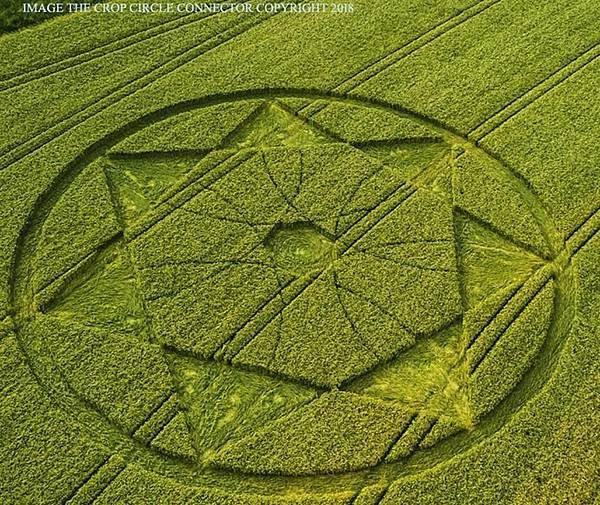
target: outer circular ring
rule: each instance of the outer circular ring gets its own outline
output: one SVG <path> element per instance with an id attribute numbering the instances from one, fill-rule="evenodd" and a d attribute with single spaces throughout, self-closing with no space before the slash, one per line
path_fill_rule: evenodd
<path id="1" fill-rule="evenodd" d="M 260 494 L 278 494 L 290 486 L 300 486 L 308 492 L 338 492 L 344 489 L 355 490 L 371 482 L 391 481 L 406 475 L 411 475 L 447 460 L 480 443 L 499 429 L 532 397 L 540 390 L 552 372 L 563 341 L 561 337 L 570 323 L 570 315 L 566 307 L 571 304 L 571 280 L 568 275 L 563 275 L 563 267 L 557 264 L 556 275 L 558 290 L 555 304 L 557 312 L 543 349 L 544 355 L 551 357 L 544 363 L 538 363 L 527 372 L 515 390 L 470 433 L 461 433 L 439 443 L 432 449 L 418 452 L 407 460 L 349 474 L 302 477 L 269 477 L 273 484 L 266 486 L 263 478 L 209 469 L 199 475 L 190 466 L 174 462 L 166 464 L 154 451 L 130 439 L 127 434 L 115 432 L 114 426 L 108 426 L 98 413 L 88 411 L 74 399 L 65 398 L 69 386 L 54 383 L 56 371 L 46 370 L 47 363 L 37 361 L 30 348 L 34 343 L 25 341 L 20 333 L 23 323 L 33 316 L 27 294 L 28 279 L 25 273 L 31 264 L 40 229 L 50 211 L 68 187 L 88 164 L 101 157 L 115 144 L 153 123 L 182 112 L 217 104 L 254 99 L 301 98 L 339 102 L 376 108 L 411 118 L 441 133 L 445 139 L 465 148 L 485 151 L 457 133 L 446 128 L 437 122 L 404 109 L 373 100 L 365 100 L 334 94 L 321 94 L 298 90 L 257 90 L 231 95 L 221 95 L 181 102 L 146 114 L 91 145 L 70 162 L 36 203 L 26 227 L 22 232 L 16 251 L 11 286 L 11 299 L 14 307 L 17 338 L 29 365 L 40 386 L 64 409 L 76 414 L 76 418 L 108 447 L 121 446 L 119 452 L 128 460 L 133 460 L 154 471 L 193 486 L 220 487 L 219 483 L 225 478 L 229 484 L 234 478 L 243 481 L 249 492 Z M 531 197 L 538 207 L 538 211 L 548 216 L 538 199 L 531 192 L 525 183 L 498 159 L 486 153 L 508 173 Z M 557 258 L 562 244 L 548 244 Z M 548 236 L 557 237 L 547 217 Z"/>

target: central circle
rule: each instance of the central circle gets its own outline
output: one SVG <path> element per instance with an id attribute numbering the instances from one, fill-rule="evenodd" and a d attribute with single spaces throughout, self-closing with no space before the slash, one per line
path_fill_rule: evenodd
<path id="1" fill-rule="evenodd" d="M 264 242 L 267 249 L 271 251 L 275 262 L 281 268 L 296 274 L 302 274 L 325 267 L 336 259 L 336 250 L 334 241 L 328 237 L 326 233 L 311 223 L 305 222 L 298 222 L 286 224 L 280 223 L 274 226 Z"/>

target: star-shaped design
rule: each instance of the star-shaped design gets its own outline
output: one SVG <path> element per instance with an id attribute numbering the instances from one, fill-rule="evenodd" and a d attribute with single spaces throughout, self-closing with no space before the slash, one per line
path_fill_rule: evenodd
<path id="1" fill-rule="evenodd" d="M 190 442 L 178 452 L 192 458 L 191 446 L 201 462 L 240 469 L 261 468 L 263 472 L 296 473 L 295 465 L 271 441 L 291 439 L 310 416 L 318 418 L 312 437 L 326 443 L 328 433 L 323 426 L 335 426 L 341 411 L 356 416 L 356 423 L 382 426 L 367 459 L 349 454 L 344 467 L 330 467 L 316 458 L 310 472 L 354 470 L 409 455 L 423 440 L 433 441 L 476 422 L 470 396 L 471 378 L 490 349 L 474 344 L 476 321 L 506 303 L 506 292 L 524 284 L 544 264 L 545 244 L 526 216 L 515 230 L 506 230 L 497 216 L 501 202 L 511 212 L 528 210 L 501 172 L 491 170 L 474 154 L 414 119 L 353 104 L 335 103 L 312 118 L 303 118 L 283 101 L 247 101 L 190 111 L 150 126 L 113 147 L 100 162 L 123 232 L 98 249 L 72 282 L 67 280 L 39 298 L 47 315 L 68 318 L 90 327 L 140 334 L 163 349 L 188 420 L 176 415 L 155 445 L 163 449 L 190 429 Z M 483 180 L 494 190 L 486 203 L 477 191 Z M 267 422 L 269 432 L 251 433 L 252 422 Z M 355 426 L 338 427 L 341 439 L 351 437 Z M 340 448 L 340 440 L 329 441 L 330 449 Z"/>

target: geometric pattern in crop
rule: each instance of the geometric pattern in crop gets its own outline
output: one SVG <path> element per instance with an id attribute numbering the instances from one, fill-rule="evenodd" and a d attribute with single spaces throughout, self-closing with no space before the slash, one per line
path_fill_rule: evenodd
<path id="1" fill-rule="evenodd" d="M 477 439 L 479 427 L 495 416 L 499 405 L 526 400 L 524 380 L 546 340 L 554 317 L 557 275 L 551 261 L 557 254 L 548 217 L 535 198 L 506 167 L 463 139 L 407 112 L 352 100 L 322 97 L 312 115 L 302 99 L 281 95 L 167 109 L 157 121 L 136 126 L 71 167 L 71 184 L 62 184 L 38 212 L 40 224 L 31 235 L 31 271 L 21 305 L 25 321 L 20 327 L 40 370 L 58 385 L 51 391 L 64 405 L 90 417 L 89 429 L 120 431 L 122 444 L 135 439 L 130 455 L 157 472 L 156 451 L 175 468 L 192 467 L 218 481 L 240 472 L 279 479 L 359 471 L 390 476 L 416 453 L 453 440 Z M 95 199 L 97 214 L 73 213 L 74 203 Z"/>

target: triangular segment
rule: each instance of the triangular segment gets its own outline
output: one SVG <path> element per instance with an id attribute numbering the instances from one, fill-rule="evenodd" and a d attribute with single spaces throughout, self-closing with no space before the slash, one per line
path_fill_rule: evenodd
<path id="1" fill-rule="evenodd" d="M 349 390 L 358 394 L 398 403 L 404 405 L 408 410 L 417 411 L 426 408 L 434 396 L 443 392 L 448 383 L 451 372 L 460 364 L 463 345 L 461 335 L 462 327 L 459 323 L 448 327 L 426 339 L 417 341 L 414 346 L 398 355 L 398 357 L 358 378 L 347 386 Z"/>
<path id="2" fill-rule="evenodd" d="M 542 224 L 543 216 L 534 197 L 520 180 L 513 177 L 494 160 L 485 154 L 468 149 L 454 164 L 453 197 L 455 206 L 462 210 L 519 245 L 545 257 L 550 256 L 548 243 L 543 233 Z"/>
<path id="3" fill-rule="evenodd" d="M 447 160 L 443 160 L 436 166 L 436 173 L 432 176 L 432 180 L 429 186 L 434 192 L 445 195 L 451 202 L 452 198 L 452 170 L 451 163 Z"/>
<path id="4" fill-rule="evenodd" d="M 128 226 L 153 206 L 173 183 L 179 179 L 195 165 L 201 158 L 193 156 L 189 157 L 182 157 L 173 158 L 125 158 L 111 157 L 105 161 L 105 169 L 115 204 L 124 225 Z"/>
<path id="5" fill-rule="evenodd" d="M 411 117 L 404 116 L 386 109 L 341 102 L 331 102 L 312 117 L 315 122 L 338 137 L 351 144 L 360 144 L 387 141 L 399 141 L 438 142 L 442 141 L 442 135 L 430 127 Z"/>
<path id="6" fill-rule="evenodd" d="M 431 426 L 430 422 L 441 423 L 435 434 L 435 442 L 464 429 L 471 429 L 475 420 L 470 400 L 469 381 L 465 358 L 465 341 L 462 331 L 462 325 L 458 323 L 448 327 L 426 339 L 417 341 L 416 345 L 384 365 L 357 379 L 348 385 L 349 390 L 361 395 L 375 398 L 401 407 L 412 413 L 418 425 L 424 418 L 428 420 L 427 429 Z M 415 438 L 410 434 L 414 423 L 410 422 L 405 427 L 405 435 L 399 439 L 399 444 L 389 454 L 388 461 L 394 461 L 399 457 L 398 450 L 407 445 L 404 449 L 411 453 L 420 441 L 421 435 Z"/>
<path id="7" fill-rule="evenodd" d="M 468 308 L 473 307 L 491 295 L 515 282 L 522 281 L 529 277 L 533 272 L 545 264 L 545 261 L 536 255 L 519 247 L 481 224 L 465 216 L 457 214 L 455 218 L 455 227 L 460 266 L 462 273 L 461 280 Z"/>
<path id="8" fill-rule="evenodd" d="M 174 417 L 158 434 L 151 442 L 150 446 L 170 455 L 187 459 L 196 459 L 197 454 L 192 444 L 185 415 L 179 411 Z"/>
<path id="9" fill-rule="evenodd" d="M 63 291 L 58 294 L 47 308 L 46 312 L 60 318 L 76 321 L 87 326 L 93 326 L 138 335 L 146 334 L 146 319 L 127 251 L 122 242 L 111 245 L 98 253 L 87 265 L 77 272 Z"/>
<path id="10" fill-rule="evenodd" d="M 259 149 L 277 147 L 297 147 L 334 142 L 335 141 L 278 104 L 267 102 L 233 132 L 224 142 L 221 147 L 228 149 L 254 148 Z"/>
<path id="11" fill-rule="evenodd" d="M 35 252 L 32 288 L 37 295 L 42 291 L 54 291 L 63 280 L 102 245 L 111 240 L 121 232 L 121 226 L 113 205 L 110 191 L 100 161 L 94 161 L 85 168 L 67 188 L 51 210 L 43 224 Z M 41 298 L 47 299 L 45 292 Z"/>
<path id="12" fill-rule="evenodd" d="M 229 134 L 233 131 L 259 107 L 261 102 L 257 100 L 237 101 L 198 108 L 171 116 L 161 121 L 157 122 L 130 136 L 112 148 L 111 153 L 131 154 L 193 152 L 197 153 L 204 152 L 217 148 Z"/>
<path id="13" fill-rule="evenodd" d="M 453 202 L 453 186 L 454 168 L 458 158 L 464 151 L 463 147 L 456 145 L 451 145 L 444 144 L 447 148 L 436 158 L 411 180 L 413 184 L 421 188 L 426 188 L 442 196 L 449 202 Z"/>
<path id="14" fill-rule="evenodd" d="M 271 377 L 259 372 L 246 371 L 218 362 L 207 362 L 169 352 L 168 357 L 171 363 L 171 370 L 181 396 L 181 403 L 187 417 L 187 425 L 191 430 L 192 443 L 201 461 L 206 462 L 212 460 L 218 451 L 235 441 L 252 434 L 260 427 L 287 414 L 300 405 L 310 400 L 316 394 L 314 390 L 302 385 Z"/>

